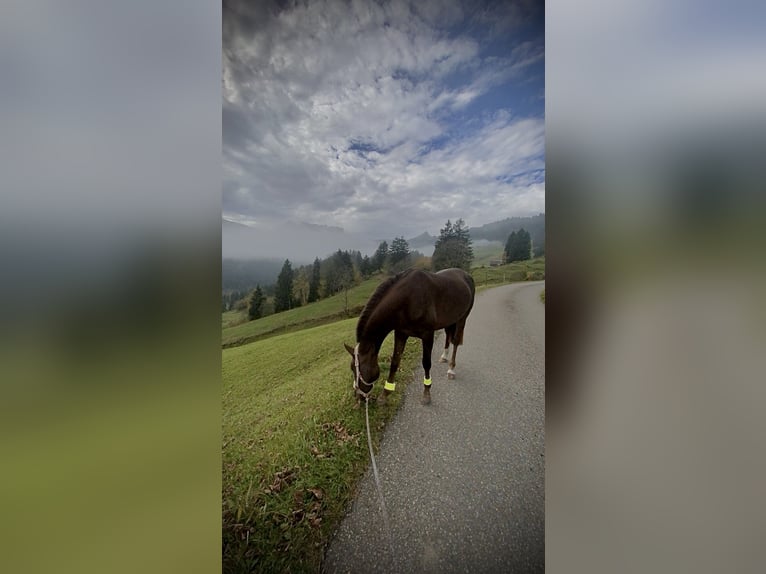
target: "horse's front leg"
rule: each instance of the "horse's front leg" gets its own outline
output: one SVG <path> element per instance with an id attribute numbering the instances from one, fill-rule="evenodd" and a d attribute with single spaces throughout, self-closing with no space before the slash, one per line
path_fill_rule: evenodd
<path id="1" fill-rule="evenodd" d="M 378 404 L 386 404 L 388 395 L 395 390 L 395 375 L 398 369 L 401 357 L 407 341 L 408 336 L 398 331 L 395 331 L 394 351 L 391 359 L 391 363 L 388 378 L 385 382 L 383 392 L 379 395 L 377 400 Z"/>

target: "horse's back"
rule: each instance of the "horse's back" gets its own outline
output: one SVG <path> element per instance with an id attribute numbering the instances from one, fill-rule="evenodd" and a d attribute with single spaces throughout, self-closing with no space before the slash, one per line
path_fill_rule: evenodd
<path id="1" fill-rule="evenodd" d="M 447 279 L 450 281 L 454 281 L 456 285 L 465 285 L 469 290 L 471 297 L 471 305 L 475 294 L 475 285 L 474 280 L 471 274 L 460 268 L 449 268 L 436 272 L 434 275 Z"/>

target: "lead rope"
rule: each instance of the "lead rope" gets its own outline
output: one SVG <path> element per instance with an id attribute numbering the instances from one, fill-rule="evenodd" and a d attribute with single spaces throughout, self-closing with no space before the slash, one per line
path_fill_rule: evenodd
<path id="1" fill-rule="evenodd" d="M 368 412 L 368 406 L 369 400 L 365 396 L 365 413 L 367 432 L 368 445 L 370 454 L 375 482 L 381 510 L 389 546 L 392 563 L 394 559 L 394 549 L 389 518 L 385 504 L 377 468 L 376 462 L 373 451 Z"/>
<path id="2" fill-rule="evenodd" d="M 390 523 L 383 495 L 376 463 L 373 450 L 369 420 L 369 412 L 368 408 L 369 402 L 369 396 L 372 390 L 372 384 L 368 392 L 363 392 L 359 386 L 359 381 L 366 383 L 361 375 L 359 363 L 359 344 L 357 343 L 354 350 L 354 358 L 355 374 L 353 387 L 356 393 L 363 397 L 365 402 L 365 414 L 367 435 L 369 451 L 372 464 L 373 472 L 382 515 L 384 520 L 384 526 L 389 546 L 391 559 L 393 565 L 394 555 L 394 549 Z"/>

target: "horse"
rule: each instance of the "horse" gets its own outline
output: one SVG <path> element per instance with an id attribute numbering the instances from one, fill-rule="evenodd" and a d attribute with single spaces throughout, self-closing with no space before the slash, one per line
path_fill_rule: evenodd
<path id="1" fill-rule="evenodd" d="M 367 399 L 380 373 L 378 354 L 383 341 L 392 330 L 395 334 L 394 347 L 389 373 L 382 392 L 377 399 L 379 404 L 385 404 L 389 394 L 395 390 L 395 377 L 403 350 L 409 337 L 421 338 L 422 344 L 422 363 L 424 374 L 422 405 L 430 404 L 431 374 L 431 356 L 435 332 L 443 328 L 446 334 L 445 347 L 439 362 L 447 362 L 449 344 L 453 345 L 448 371 L 448 379 L 455 379 L 457 347 L 463 344 L 463 336 L 466 320 L 473 306 L 475 297 L 475 285 L 472 276 L 462 269 L 450 268 L 434 273 L 418 269 L 408 269 L 382 282 L 368 300 L 359 318 L 356 329 L 356 346 L 352 348 L 344 342 L 344 347 L 352 355 L 351 368 L 354 377 L 355 407 L 359 407 L 361 398 Z"/>

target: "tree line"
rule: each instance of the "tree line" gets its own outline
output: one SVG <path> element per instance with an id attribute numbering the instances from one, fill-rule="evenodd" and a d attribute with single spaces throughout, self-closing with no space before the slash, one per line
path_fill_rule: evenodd
<path id="1" fill-rule="evenodd" d="M 358 250 L 344 251 L 340 249 L 325 259 L 315 258 L 314 263 L 294 268 L 289 259 L 285 260 L 275 285 L 263 287 L 259 284 L 249 293 L 232 293 L 230 297 L 242 296 L 233 307 L 237 309 L 247 309 L 250 320 L 302 306 L 341 293 L 346 293 L 346 312 L 348 290 L 377 273 L 393 274 L 414 266 L 434 271 L 454 267 L 462 268 L 469 271 L 474 257 L 469 229 L 462 218 L 454 222 L 449 219 L 441 230 L 430 260 L 418 251 L 412 251 L 404 237 L 396 237 L 389 243 L 382 240 L 372 256 L 364 255 Z M 508 236 L 504 249 L 504 260 L 508 262 L 531 259 L 532 245 L 530 233 L 521 228 Z"/>
<path id="2" fill-rule="evenodd" d="M 410 250 L 407 240 L 402 237 L 395 237 L 390 244 L 386 241 L 382 241 L 372 256 L 364 255 L 358 250 L 345 251 L 340 249 L 328 257 L 323 259 L 317 257 L 312 264 L 294 267 L 290 260 L 286 258 L 273 289 L 273 299 L 269 301 L 265 289 L 260 284 L 233 308 L 241 308 L 246 307 L 251 320 L 305 305 L 341 293 L 348 294 L 348 290 L 376 273 L 395 273 L 408 267 L 425 258 L 421 252 Z M 347 297 L 345 307 L 348 311 Z"/>

